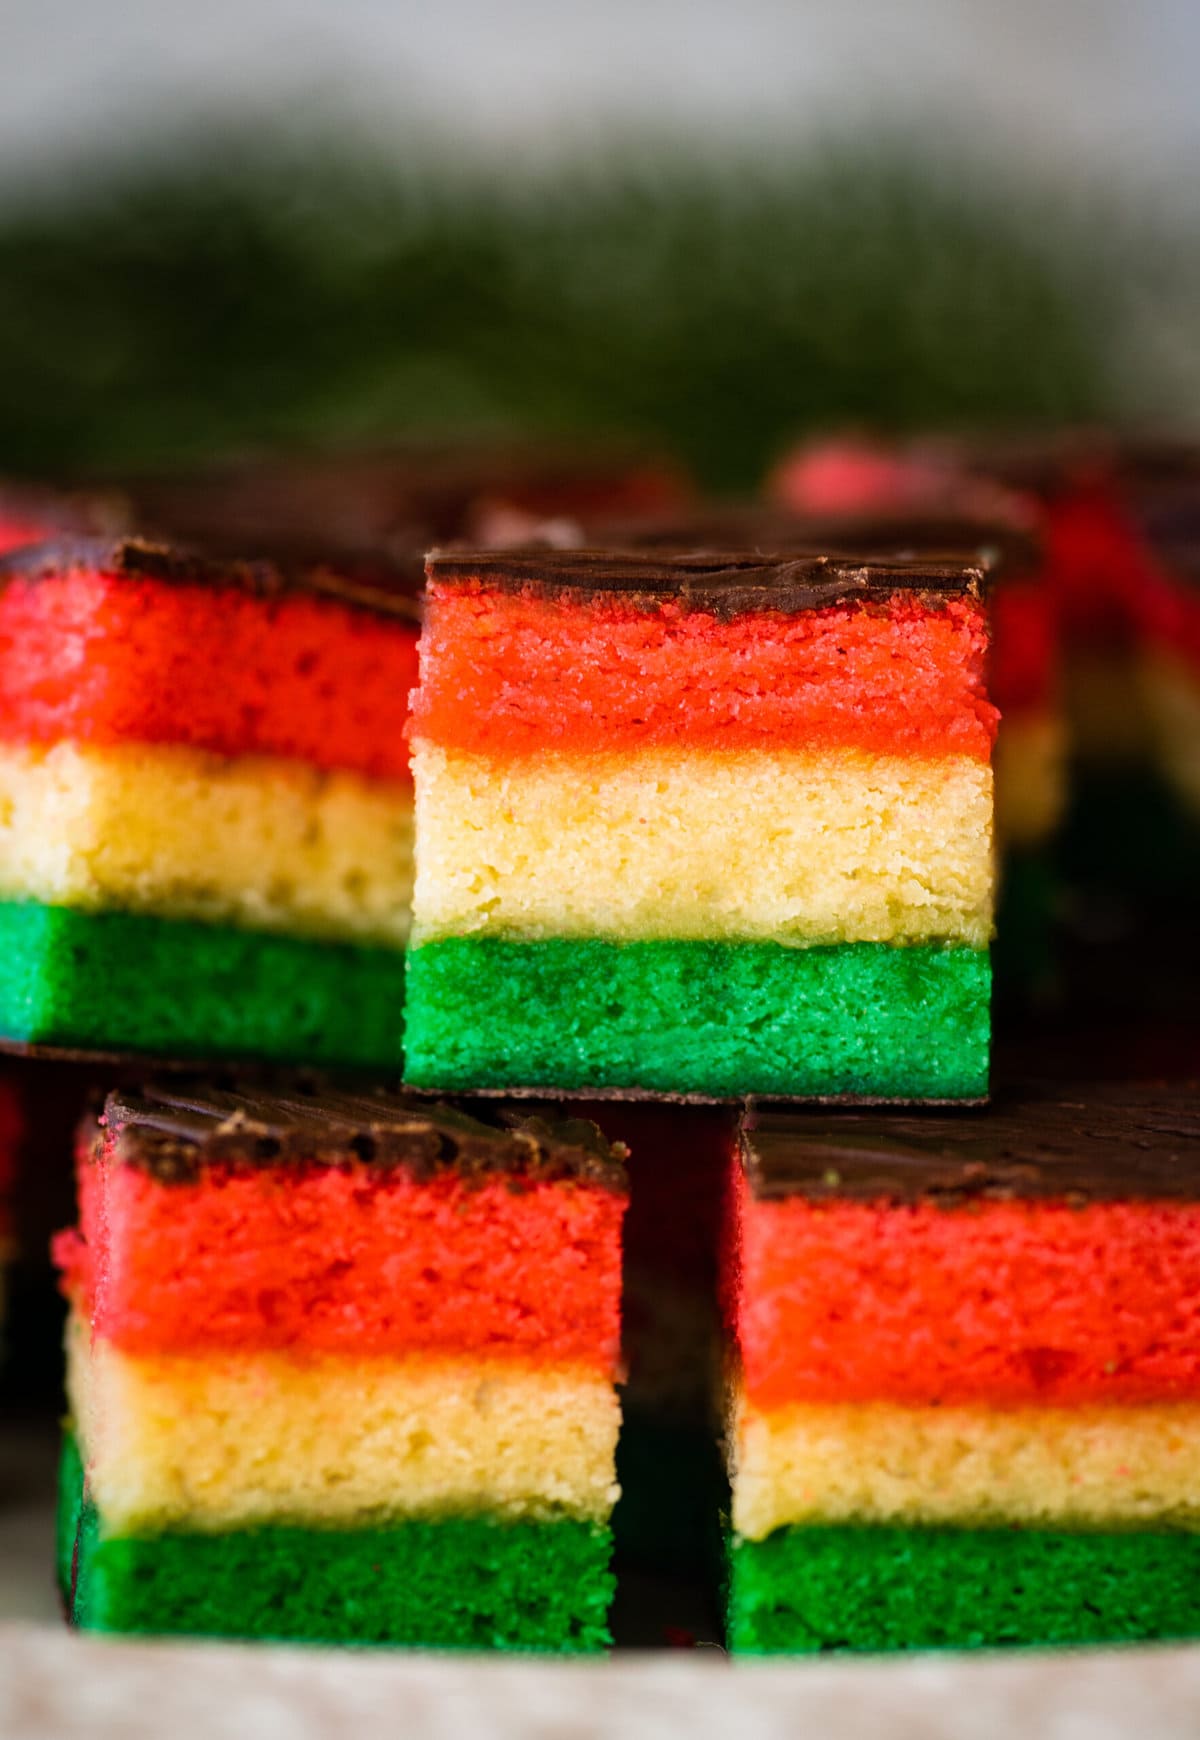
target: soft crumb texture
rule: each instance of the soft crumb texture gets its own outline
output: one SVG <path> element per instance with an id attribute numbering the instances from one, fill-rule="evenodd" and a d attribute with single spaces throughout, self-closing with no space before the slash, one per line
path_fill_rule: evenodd
<path id="1" fill-rule="evenodd" d="M 169 1058 L 246 1059 L 398 1070 L 402 1060 L 404 964 L 400 950 L 304 939 L 125 913 L 87 913 L 35 903 L 0 903 L 0 1036 L 22 1043 L 156 1055 Z"/>
<path id="2" fill-rule="evenodd" d="M 760 1409 L 797 1401 L 889 1401 L 913 1405 L 989 1402 L 997 1405 L 1123 1403 L 1200 1398 L 1200 1204 L 1105 1202 L 1075 1207 L 1050 1201 L 973 1203 L 961 1208 L 843 1202 L 753 1201 L 744 1180 L 739 1187 L 737 1335 L 747 1396 Z"/>
<path id="3" fill-rule="evenodd" d="M 208 1167 L 196 1183 L 160 1183 L 136 1167 L 84 1159 L 79 1168 L 80 1233 L 57 1241 L 69 1291 L 99 1333 L 132 1354 L 177 1354 L 272 1348 L 366 1356 L 435 1351 L 518 1356 L 525 1362 L 570 1362 L 610 1375 L 619 1357 L 622 1194 L 571 1181 L 466 1180 L 451 1170 L 418 1182 L 401 1169 L 350 1162 L 343 1166 Z"/>
<path id="4" fill-rule="evenodd" d="M 1003 854 L 1043 844 L 1053 836 L 1065 812 L 1067 785 L 1067 741 L 1064 721 L 1057 714 L 1029 712 L 1004 716 L 997 738 L 993 761 L 995 785 L 995 830 L 998 844 Z"/>
<path id="5" fill-rule="evenodd" d="M 566 1516 L 603 1521 L 616 1501 L 614 1461 L 620 1411 L 611 1381 L 587 1368 L 528 1368 L 515 1361 L 468 1356 L 397 1360 L 256 1353 L 207 1357 L 125 1355 L 101 1340 L 88 1345 L 87 1330 L 77 1323 L 69 1340 L 68 1396 L 87 1462 L 88 1488 L 107 1529 L 115 1533 L 220 1530 L 271 1522 L 331 1526 L 369 1525 L 402 1517 L 488 1513 L 506 1519 Z"/>
<path id="6" fill-rule="evenodd" d="M 408 931 L 412 883 L 412 793 L 409 781 L 382 782 L 298 762 L 246 757 L 232 760 L 184 747 L 125 744 L 98 747 L 64 742 L 53 745 L 0 745 L 0 896 L 92 910 L 122 910 L 308 936 L 403 946 Z"/>
<path id="7" fill-rule="evenodd" d="M 771 943 L 650 942 L 623 944 L 596 939 L 511 942 L 488 938 L 450 938 L 409 950 L 405 1077 L 412 1085 L 452 1089 L 553 1086 L 566 1090 L 624 1088 L 736 1098 L 751 1093 L 804 1096 L 861 1095 L 906 1098 L 978 1098 L 988 1093 L 990 971 L 986 950 L 858 944 L 827 948 L 793 948 Z"/>
<path id="8" fill-rule="evenodd" d="M 526 757 L 556 750 L 591 752 L 686 743 L 695 748 L 849 747 L 884 753 L 940 756 L 957 752 L 988 760 L 997 715 L 987 698 L 983 675 L 988 632 L 982 608 L 961 599 L 931 607 L 903 594 L 884 604 L 852 604 L 799 613 L 747 612 L 726 620 L 667 601 L 648 611 L 631 602 L 549 600 L 480 586 L 434 584 L 429 589 L 421 651 L 421 682 L 413 697 L 414 735 L 463 752 Z"/>
<path id="9" fill-rule="evenodd" d="M 307 594 L 261 597 L 242 591 L 75 571 L 61 576 L 8 583 L 0 596 L 0 635 L 6 651 L 0 666 L 0 738 L 15 742 L 171 743 L 224 755 L 281 756 L 397 781 L 407 778 L 407 698 L 416 676 L 416 625 Z"/>
<path id="10" fill-rule="evenodd" d="M 761 1542 L 732 1541 L 729 1552 L 727 1638 L 730 1649 L 740 1653 L 798 1653 L 1114 1643 L 1191 1637 L 1200 1632 L 1200 1535 L 1192 1533 L 845 1527 L 783 1529 Z"/>
<path id="11" fill-rule="evenodd" d="M 630 755 L 543 756 L 536 764 L 455 753 L 422 743 L 415 750 L 420 855 L 414 915 L 418 940 L 481 932 L 528 939 L 552 937 L 771 939 L 793 943 L 950 941 L 983 947 L 992 932 L 991 770 L 965 754 L 934 760 L 837 749 L 724 754 L 667 748 Z"/>
<path id="12" fill-rule="evenodd" d="M 1185 660 L 1161 651 L 1147 654 L 1142 663 L 1141 688 L 1158 762 L 1176 793 L 1194 813 L 1200 814 L 1200 660 Z"/>
<path id="13" fill-rule="evenodd" d="M 63 1588 L 69 1616 L 77 1627 L 90 1631 L 158 1635 L 187 1634 L 316 1643 L 565 1652 L 598 1651 L 610 1644 L 607 1615 L 616 1584 L 609 1570 L 612 1532 L 597 1524 L 565 1519 L 552 1522 L 506 1522 L 473 1517 L 402 1521 L 392 1526 L 354 1530 L 271 1527 L 211 1534 L 170 1533 L 144 1539 L 112 1537 L 77 1495 L 62 1507 L 79 1518 L 69 1557 L 74 1573 Z"/>
<path id="14" fill-rule="evenodd" d="M 759 1540 L 785 1525 L 841 1522 L 1056 1527 L 1200 1527 L 1200 1401 L 1134 1406 L 1085 1404 L 1072 1408 L 906 1407 L 888 1403 L 790 1404 L 764 1413 L 741 1402 L 730 1421 L 734 1528 L 743 1538 Z"/>

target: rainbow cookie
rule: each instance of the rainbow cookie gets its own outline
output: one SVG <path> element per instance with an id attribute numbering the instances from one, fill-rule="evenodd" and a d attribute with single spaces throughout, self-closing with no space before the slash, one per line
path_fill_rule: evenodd
<path id="1" fill-rule="evenodd" d="M 138 540 L 84 540 L 23 550 L 0 563 L 0 846 L 0 1034 L 11 1043 L 90 1050 L 396 1066 L 401 1052 L 403 968 L 411 886 L 412 802 L 404 734 L 417 631 L 411 604 L 389 589 L 346 586 L 324 568 L 283 573 L 270 565 L 214 561 Z"/>
<path id="2" fill-rule="evenodd" d="M 620 1232 L 627 1188 L 619 1154 L 587 1123 L 515 1116 L 484 1123 L 443 1106 L 384 1096 L 239 1094 L 200 1088 L 113 1096 L 80 1144 L 80 1227 L 57 1244 L 70 1303 L 69 1392 L 73 1431 L 64 1464 L 60 1569 L 72 1618 L 87 1629 L 508 1648 L 591 1649 L 606 1643 L 620 1327 Z"/>
<path id="3" fill-rule="evenodd" d="M 967 1118 L 747 1114 L 734 1158 L 725 1287 L 732 1358 L 727 1428 L 732 1490 L 727 1631 L 733 1649 L 752 1652 L 1101 1642 L 1200 1635 L 1200 1127 L 1194 1083 L 1175 1088 L 1028 1092 Z"/>
<path id="4" fill-rule="evenodd" d="M 527 551 L 435 554 L 430 561 L 413 735 L 418 851 L 408 982 L 406 1072 L 413 1085 L 491 1091 L 561 1090 L 722 1098 L 753 1091 L 811 1097 L 972 1099 L 987 1094 L 993 712 L 983 685 L 986 633 L 976 564 L 836 560 L 822 557 Z"/>

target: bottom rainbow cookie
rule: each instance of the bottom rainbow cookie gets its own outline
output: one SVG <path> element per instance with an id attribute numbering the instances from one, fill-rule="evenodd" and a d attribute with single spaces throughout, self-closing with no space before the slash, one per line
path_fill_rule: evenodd
<path id="1" fill-rule="evenodd" d="M 991 1111 L 961 1116 L 812 1115 L 749 1110 L 733 1150 L 724 1289 L 730 1352 L 726 1431 L 732 1495 L 727 1567 L 728 1646 L 749 1653 L 1095 1643 L 1200 1636 L 1200 1116 L 1195 1083 L 1165 1088 L 1047 1089 L 1000 1097 Z"/>
<path id="2" fill-rule="evenodd" d="M 181 1085 L 112 1095 L 80 1137 L 78 1227 L 57 1242 L 72 1314 L 67 1338 L 70 1427 L 62 1462 L 58 1574 L 70 1619 L 98 1631 L 531 1650 L 592 1650 L 607 1645 L 620 1322 L 620 1238 L 627 1193 L 623 1154 L 587 1123 L 366 1095 L 240 1093 Z"/>

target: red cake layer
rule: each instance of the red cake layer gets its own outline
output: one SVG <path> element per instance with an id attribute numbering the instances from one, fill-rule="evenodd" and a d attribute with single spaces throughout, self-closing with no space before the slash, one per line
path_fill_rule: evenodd
<path id="1" fill-rule="evenodd" d="M 225 755 L 274 754 L 378 777 L 408 778 L 408 757 L 403 735 L 409 691 L 416 679 L 416 629 L 412 624 L 302 593 L 260 598 L 248 592 L 74 570 L 64 576 L 12 581 L 0 593 L 0 738 L 12 741 L 143 742 L 181 744 Z"/>
<path id="2" fill-rule="evenodd" d="M 883 605 L 836 606 L 804 613 L 750 612 L 727 619 L 668 603 L 649 612 L 619 601 L 563 602 L 468 582 L 429 587 L 420 687 L 413 696 L 414 732 L 446 748 L 504 756 L 627 749 L 674 744 L 729 749 L 796 746 L 852 747 L 874 752 L 934 756 L 957 752 L 987 759 L 998 715 L 985 697 L 986 624 L 980 608 L 957 600 L 934 609 L 900 595 Z"/>
<path id="3" fill-rule="evenodd" d="M 798 1401 L 887 1401 L 911 1404 L 1132 1402 L 1200 1395 L 1200 1204 L 1107 1202 L 1076 1208 L 1045 1201 L 976 1203 L 965 1209 L 844 1202 L 752 1201 L 743 1180 L 738 1201 L 740 1272 L 728 1278 L 749 1399 L 762 1408 Z"/>
<path id="4" fill-rule="evenodd" d="M 586 1363 L 609 1371 L 618 1359 L 621 1194 L 571 1181 L 533 1183 L 507 1178 L 470 1182 L 450 1169 L 418 1182 L 402 1169 L 289 1165 L 246 1170 L 212 1165 L 197 1183 L 162 1183 L 133 1166 L 83 1161 L 79 1164 L 80 1235 L 65 1234 L 56 1245 L 67 1288 L 103 1336 L 131 1354 L 288 1348 L 365 1355 L 419 1351 L 509 1353 L 533 1360 Z"/>

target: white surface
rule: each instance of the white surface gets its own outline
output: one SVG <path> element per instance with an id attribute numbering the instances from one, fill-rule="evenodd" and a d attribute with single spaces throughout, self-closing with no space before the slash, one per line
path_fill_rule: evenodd
<path id="1" fill-rule="evenodd" d="M 0 1732 L 6 1740 L 192 1740 L 193 1736 L 230 1736 L 230 1740 L 370 1740 L 383 1735 L 426 1740 L 586 1740 L 590 1737 L 745 1740 L 1029 1740 L 1195 1740 L 1200 1730 L 1200 1650 L 1184 1650 L 969 1660 L 929 1657 L 903 1662 L 738 1665 L 708 1653 L 628 1657 L 587 1665 L 193 1645 L 132 1644 L 76 1638 L 45 1628 L 0 1625 Z"/>
<path id="2" fill-rule="evenodd" d="M 280 1740 L 484 1740 L 659 1740 L 995 1740 L 1196 1740 L 1200 1732 L 1200 1647 L 981 1658 L 930 1656 L 901 1661 L 733 1664 L 714 1650 L 629 1654 L 590 1664 L 102 1640 L 72 1635 L 58 1622 L 51 1584 L 53 1435 L 47 1429 L 0 1433 L 0 1737 L 4 1740 Z"/>

